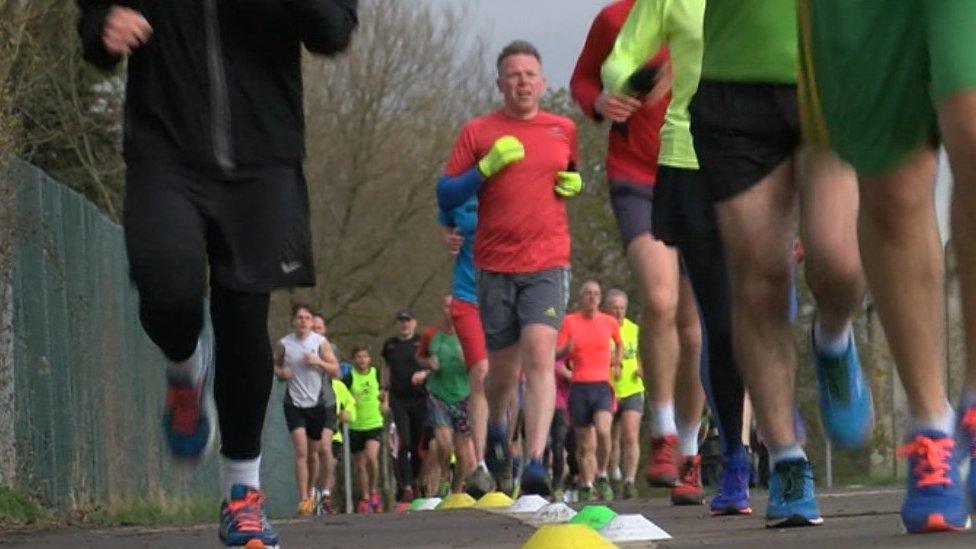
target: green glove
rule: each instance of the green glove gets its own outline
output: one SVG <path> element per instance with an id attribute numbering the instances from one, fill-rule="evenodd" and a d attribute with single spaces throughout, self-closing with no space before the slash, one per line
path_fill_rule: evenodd
<path id="1" fill-rule="evenodd" d="M 515 136 L 504 136 L 496 140 L 488 154 L 478 162 L 478 167 L 479 171 L 486 179 L 492 177 L 497 174 L 509 165 L 525 158 L 525 150 L 523 145 Z"/>
<path id="2" fill-rule="evenodd" d="M 555 191 L 560 197 L 567 198 L 571 198 L 580 194 L 583 189 L 583 183 L 581 175 L 577 172 L 571 171 L 562 171 L 557 173 L 557 181 L 555 187 Z"/>

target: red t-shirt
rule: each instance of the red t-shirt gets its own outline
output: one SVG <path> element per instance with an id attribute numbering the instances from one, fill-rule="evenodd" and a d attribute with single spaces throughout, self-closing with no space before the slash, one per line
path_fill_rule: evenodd
<path id="1" fill-rule="evenodd" d="M 516 136 L 523 144 L 527 153 L 524 159 L 509 166 L 484 183 L 479 193 L 478 223 L 475 236 L 474 260 L 477 268 L 498 273 L 530 273 L 569 266 L 570 262 L 570 236 L 565 202 L 554 191 L 557 172 L 575 169 L 578 159 L 577 131 L 573 120 L 542 111 L 531 120 L 518 120 L 497 112 L 473 119 L 461 130 L 445 170 L 446 176 L 453 177 L 469 170 L 488 153 L 496 140 L 507 135 Z"/>
<path id="2" fill-rule="evenodd" d="M 610 131 L 609 149 L 606 162 L 609 180 L 652 186 L 656 183 L 657 164 L 660 147 L 660 133 L 670 99 L 669 95 L 656 104 L 646 105 L 631 116 L 624 127 L 613 125 Z M 616 40 L 636 0 L 619 0 L 605 7 L 593 23 L 571 79 L 570 88 L 573 97 L 587 116 L 601 120 L 594 107 L 596 101 L 602 90 L 601 67 L 612 51 Z M 668 58 L 667 48 L 662 48 L 649 63 L 654 66 L 661 66 Z"/>
<path id="3" fill-rule="evenodd" d="M 610 382 L 611 340 L 617 345 L 622 345 L 618 321 L 610 315 L 598 312 L 592 318 L 588 318 L 579 311 L 566 315 L 558 339 L 558 347 L 564 346 L 568 340 L 572 340 L 572 347 L 568 360 L 572 368 L 572 382 Z"/>

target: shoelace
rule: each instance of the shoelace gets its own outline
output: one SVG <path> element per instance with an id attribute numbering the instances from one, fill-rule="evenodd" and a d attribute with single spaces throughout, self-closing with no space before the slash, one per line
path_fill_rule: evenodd
<path id="1" fill-rule="evenodd" d="M 968 406 L 960 424 L 966 432 L 969 442 L 970 457 L 976 460 L 976 406 Z"/>
<path id="2" fill-rule="evenodd" d="M 790 463 L 785 471 L 777 471 L 781 478 L 783 485 L 783 498 L 787 501 L 794 501 L 803 498 L 804 494 L 805 474 L 803 463 Z"/>
<path id="3" fill-rule="evenodd" d="M 196 428 L 200 416 L 199 396 L 197 390 L 191 386 L 175 386 L 170 388 L 167 394 L 167 407 L 171 412 L 171 422 L 174 430 L 181 434 L 188 435 L 193 433 Z"/>
<path id="4" fill-rule="evenodd" d="M 940 485 L 947 486 L 951 484 L 951 480 L 948 476 L 951 467 L 949 462 L 955 443 L 951 438 L 945 437 L 937 440 L 921 435 L 917 435 L 914 440 L 901 448 L 898 452 L 899 457 L 915 457 L 916 461 L 913 471 L 918 477 L 916 484 L 918 488 Z"/>
<path id="5" fill-rule="evenodd" d="M 693 461 L 689 460 L 684 463 L 681 479 L 682 484 L 694 486 L 700 486 L 700 468 Z"/>
<path id="6" fill-rule="evenodd" d="M 251 490 L 246 495 L 244 499 L 229 502 L 227 508 L 232 517 L 233 523 L 240 532 L 261 532 L 263 529 L 263 523 L 262 508 L 264 501 L 264 497 L 259 491 Z"/>

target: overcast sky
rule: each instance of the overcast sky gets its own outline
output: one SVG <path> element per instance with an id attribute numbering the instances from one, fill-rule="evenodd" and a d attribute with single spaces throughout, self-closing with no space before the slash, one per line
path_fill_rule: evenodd
<path id="1" fill-rule="evenodd" d="M 577 57 L 580 52 L 588 30 L 595 16 L 609 0 L 423 0 L 435 5 L 447 6 L 468 4 L 473 11 L 471 20 L 477 25 L 472 31 L 473 36 L 483 31 L 488 37 L 491 53 L 497 52 L 507 43 L 515 39 L 526 39 L 534 43 L 543 54 L 545 71 L 551 87 L 567 87 Z"/>

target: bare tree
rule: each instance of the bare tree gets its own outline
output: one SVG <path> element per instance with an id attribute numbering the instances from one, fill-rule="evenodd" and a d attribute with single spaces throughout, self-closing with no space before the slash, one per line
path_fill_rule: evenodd
<path id="1" fill-rule="evenodd" d="M 451 257 L 445 253 L 435 230 L 436 209 L 433 188 L 462 121 L 489 108 L 493 90 L 479 42 L 471 39 L 465 10 L 438 11 L 424 3 L 389 0 L 367 0 L 362 7 L 361 26 L 351 51 L 339 61 L 309 57 L 305 64 L 306 111 L 308 132 L 306 169 L 311 197 L 318 283 L 314 290 L 289 292 L 277 300 L 280 321 L 283 301 L 293 296 L 309 299 L 323 307 L 333 334 L 341 339 L 375 340 L 389 323 L 396 309 L 410 307 L 433 313 L 440 293 L 448 290 Z"/>

